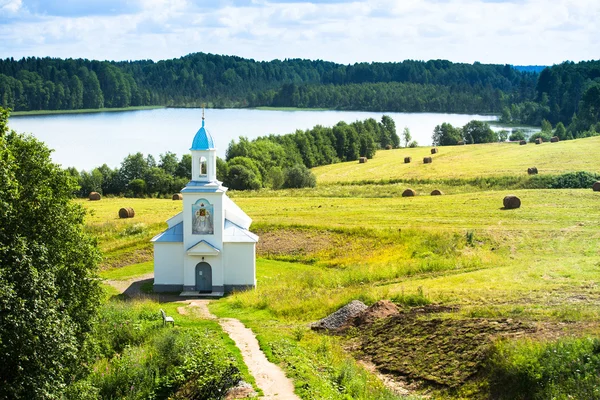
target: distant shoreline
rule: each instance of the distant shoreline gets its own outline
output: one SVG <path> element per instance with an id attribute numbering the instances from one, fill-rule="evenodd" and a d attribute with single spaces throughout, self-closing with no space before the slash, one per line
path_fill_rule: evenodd
<path id="1" fill-rule="evenodd" d="M 86 109 L 68 110 L 42 110 L 20 111 L 13 111 L 10 113 L 10 117 L 28 116 L 45 115 L 79 114 L 95 113 L 108 112 L 119 112 L 134 111 L 167 108 L 164 106 L 137 106 L 133 107 L 113 108 Z"/>

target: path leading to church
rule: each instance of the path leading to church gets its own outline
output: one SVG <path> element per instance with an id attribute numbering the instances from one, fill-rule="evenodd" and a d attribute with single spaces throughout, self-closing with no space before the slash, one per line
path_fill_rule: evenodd
<path id="1" fill-rule="evenodd" d="M 208 306 L 209 300 L 190 300 L 181 303 L 189 305 L 176 308 L 178 313 L 185 315 L 190 311 L 200 318 L 217 320 L 221 327 L 231 338 L 240 350 L 244 361 L 255 380 L 257 385 L 264 393 L 263 400 L 301 400 L 298 396 L 294 394 L 294 384 L 284 373 L 280 367 L 270 362 L 260 348 L 257 340 L 253 332 L 237 319 L 229 318 L 219 319 L 209 311 Z M 153 277 L 153 273 L 121 281 L 104 281 L 121 292 L 133 298 L 142 295 L 140 290 L 143 282 Z"/>
<path id="2" fill-rule="evenodd" d="M 281 368 L 267 360 L 265 355 L 260 348 L 257 340 L 252 330 L 246 327 L 239 320 L 231 318 L 223 318 L 217 320 L 225 332 L 230 336 L 242 353 L 243 359 L 252 375 L 255 379 L 256 383 L 262 390 L 264 394 L 263 399 L 276 400 L 299 400 L 299 397 L 294 394 L 294 386 L 291 380 L 287 378 Z M 198 313 L 209 319 L 218 319 L 208 309 L 209 300 L 192 300 L 188 302 L 190 307 L 198 307 Z M 184 310 L 178 310 L 182 314 Z"/>

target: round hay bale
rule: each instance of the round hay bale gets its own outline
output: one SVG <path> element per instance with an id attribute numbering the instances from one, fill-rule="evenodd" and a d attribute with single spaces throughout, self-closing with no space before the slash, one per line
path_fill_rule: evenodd
<path id="1" fill-rule="evenodd" d="M 520 208 L 521 204 L 521 202 L 519 198 L 513 195 L 507 195 L 509 196 L 505 196 L 503 200 L 503 204 L 505 209 L 515 209 Z"/>
<path id="2" fill-rule="evenodd" d="M 89 195 L 89 200 L 92 201 L 97 201 L 101 200 L 101 195 L 97 192 L 91 192 Z"/>
<path id="3" fill-rule="evenodd" d="M 423 163 L 428 164 L 428 163 L 432 163 L 432 157 L 424 157 L 423 162 Z"/>
<path id="4" fill-rule="evenodd" d="M 543 139 L 541 138 L 536 138 L 535 140 L 535 144 L 538 145 L 543 143 Z"/>
<path id="5" fill-rule="evenodd" d="M 438 153 L 439 150 L 436 148 L 432 148 L 431 150 L 431 154 L 435 154 Z"/>
<path id="6" fill-rule="evenodd" d="M 457 145 L 465 145 L 466 144 L 465 141 L 461 141 L 463 140 L 459 141 L 458 141 Z"/>
<path id="7" fill-rule="evenodd" d="M 408 188 L 410 189 L 406 189 L 402 194 L 402 197 L 411 197 L 416 196 L 416 192 L 412 189 Z"/>
<path id="8" fill-rule="evenodd" d="M 404 163 L 410 163 L 412 159 L 411 157 L 405 157 L 404 159 Z"/>
<path id="9" fill-rule="evenodd" d="M 600 192 L 600 181 L 598 181 L 594 183 L 592 187 L 593 191 Z"/>
<path id="10" fill-rule="evenodd" d="M 121 208 L 119 211 L 119 217 L 122 218 L 132 218 L 135 216 L 135 212 L 133 208 L 129 207 L 125 207 L 127 208 Z"/>
<path id="11" fill-rule="evenodd" d="M 391 150 L 393 148 L 392 145 L 388 144 L 389 145 L 386 145 L 385 149 L 387 150 Z"/>
<path id="12" fill-rule="evenodd" d="M 367 158 L 365 157 L 360 157 L 359 159 L 359 163 L 365 163 L 367 162 Z"/>
<path id="13" fill-rule="evenodd" d="M 433 196 L 443 195 L 443 192 L 437 189 L 436 189 L 432 191 L 431 194 Z"/>
<path id="14" fill-rule="evenodd" d="M 533 175 L 538 174 L 538 170 L 537 167 L 530 167 L 532 168 L 528 168 L 527 171 L 529 175 Z"/>
<path id="15" fill-rule="evenodd" d="M 521 145 L 525 145 L 528 143 L 524 140 L 522 140 L 518 143 Z"/>
<path id="16" fill-rule="evenodd" d="M 551 143 L 556 143 L 560 141 L 559 137 L 555 136 L 551 138 Z"/>
<path id="17" fill-rule="evenodd" d="M 172 199 L 173 200 L 183 200 L 183 197 L 181 193 L 175 193 L 177 194 L 173 194 Z"/>

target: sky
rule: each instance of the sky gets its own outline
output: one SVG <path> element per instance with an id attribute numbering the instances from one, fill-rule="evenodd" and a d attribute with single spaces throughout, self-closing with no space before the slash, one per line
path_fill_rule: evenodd
<path id="1" fill-rule="evenodd" d="M 170 59 L 196 52 L 233 55 L 260 60 L 294 58 L 319 59 L 346 64 L 358 62 L 446 59 L 455 62 L 474 62 L 522 65 L 550 65 L 568 61 L 600 59 L 600 34 L 598 28 L 600 17 L 600 0 L 361 0 L 357 1 L 245 0 L 0 0 L 0 58 L 33 56 L 109 60 Z"/>

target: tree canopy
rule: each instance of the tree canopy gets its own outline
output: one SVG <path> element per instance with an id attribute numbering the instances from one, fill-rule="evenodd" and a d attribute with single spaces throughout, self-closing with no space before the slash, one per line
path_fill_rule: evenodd
<path id="1" fill-rule="evenodd" d="M 76 184 L 69 174 L 50 161 L 50 150 L 42 143 L 32 137 L 9 131 L 7 125 L 8 112 L 0 108 L 0 381 L 0 398 L 57 398 L 68 382 L 81 372 L 81 360 L 85 357 L 84 342 L 92 326 L 99 302 L 100 287 L 95 275 L 99 254 L 93 240 L 84 233 L 84 209 L 71 201 Z"/>

